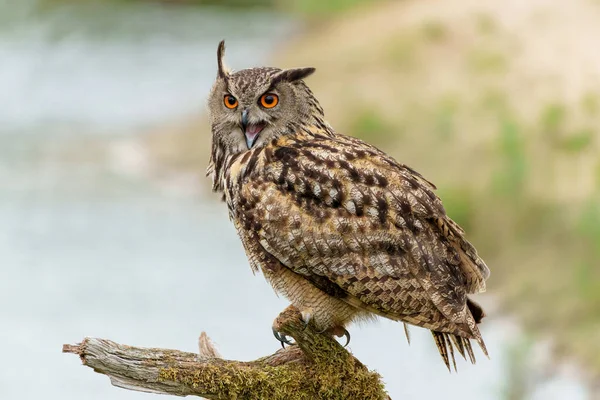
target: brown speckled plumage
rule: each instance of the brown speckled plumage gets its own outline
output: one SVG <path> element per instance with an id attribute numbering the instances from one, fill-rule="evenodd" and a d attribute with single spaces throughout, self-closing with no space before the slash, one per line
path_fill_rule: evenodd
<path id="1" fill-rule="evenodd" d="M 213 138 L 212 156 L 208 172 L 212 178 L 214 190 L 222 193 L 254 271 L 262 271 L 277 292 L 281 293 L 323 329 L 343 327 L 354 320 L 376 315 L 429 329 L 447 366 L 454 362 L 454 348 L 475 362 L 469 339 L 474 339 L 487 352 L 477 326 L 484 314 L 479 306 L 467 298 L 467 294 L 484 291 L 489 271 L 458 225 L 447 216 L 433 185 L 416 172 L 363 141 L 336 133 L 324 120 L 323 110 L 303 80 L 313 69 L 282 70 L 274 68 L 255 68 L 232 73 L 222 65 L 223 47 L 219 46 L 219 73 L 209 101 Z M 244 140 L 246 127 L 240 123 L 242 110 L 248 110 L 249 123 L 265 125 L 250 149 Z M 271 110 L 262 109 L 256 100 L 266 92 L 278 94 L 279 104 Z M 239 107 L 232 111 L 222 105 L 223 95 L 234 95 L 239 101 Z"/>

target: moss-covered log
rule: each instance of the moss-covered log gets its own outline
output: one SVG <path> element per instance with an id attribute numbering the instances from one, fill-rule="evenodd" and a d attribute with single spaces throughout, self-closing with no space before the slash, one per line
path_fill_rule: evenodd
<path id="1" fill-rule="evenodd" d="M 276 320 L 274 326 L 276 330 L 293 338 L 298 345 L 292 345 L 273 354 L 250 362 L 233 361 L 221 359 L 205 334 L 200 336 L 200 353 L 196 354 L 164 349 L 134 347 L 123 345 L 104 339 L 86 338 L 78 345 L 63 345 L 63 352 L 78 354 L 85 365 L 109 377 L 113 385 L 126 389 L 182 396 L 192 395 L 215 399 L 389 399 L 378 374 L 370 371 L 329 335 L 317 332 L 311 325 L 305 327 L 297 310 L 290 306 Z"/>

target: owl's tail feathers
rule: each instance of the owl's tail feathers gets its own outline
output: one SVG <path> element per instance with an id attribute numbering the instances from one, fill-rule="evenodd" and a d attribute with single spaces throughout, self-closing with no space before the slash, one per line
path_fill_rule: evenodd
<path id="1" fill-rule="evenodd" d="M 452 371 L 450 363 L 451 360 L 454 371 L 457 371 L 456 363 L 454 353 L 454 346 L 462 356 L 466 359 L 465 354 L 465 349 L 467 349 L 467 353 L 473 364 L 475 361 L 469 340 L 452 334 L 441 332 L 431 331 L 438 350 L 445 364 L 450 372 Z"/>
<path id="2" fill-rule="evenodd" d="M 407 323 L 403 323 L 404 327 L 404 330 L 407 341 L 410 346 L 411 340 L 411 338 L 408 324 Z"/>
<path id="3" fill-rule="evenodd" d="M 438 350 L 445 364 L 450 372 L 454 369 L 455 373 L 457 370 L 455 359 L 454 350 L 454 347 L 465 360 L 468 358 L 471 363 L 475 365 L 476 361 L 475 356 L 469 339 L 452 334 L 443 332 L 431 331 Z M 482 338 L 476 338 L 486 356 L 488 355 L 485 345 L 481 339 Z"/>
<path id="4" fill-rule="evenodd" d="M 454 354 L 454 347 L 465 360 L 468 358 L 471 363 L 475 365 L 476 361 L 470 340 L 471 339 L 449 333 L 443 332 L 431 331 L 438 350 L 445 364 L 451 373 L 451 368 L 450 361 L 452 361 L 452 366 L 457 372 Z M 488 352 L 479 330 L 476 324 L 480 323 L 485 314 L 482 308 L 476 303 L 467 298 L 467 306 L 472 316 L 472 318 L 469 324 L 472 337 L 479 345 L 485 355 L 489 358 Z"/>
<path id="5" fill-rule="evenodd" d="M 467 306 L 471 314 L 473 323 L 471 322 L 469 323 L 473 337 L 479 345 L 485 356 L 489 359 L 489 355 L 486 347 L 478 327 L 477 328 L 477 324 L 480 324 L 482 320 L 486 315 L 484 311 L 481 306 L 477 303 L 468 298 L 467 299 Z M 472 362 L 474 363 L 474 357 Z"/>

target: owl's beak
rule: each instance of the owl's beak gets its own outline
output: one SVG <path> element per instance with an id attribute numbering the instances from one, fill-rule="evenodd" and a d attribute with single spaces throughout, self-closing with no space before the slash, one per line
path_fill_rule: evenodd
<path id="1" fill-rule="evenodd" d="M 265 124 L 248 124 L 248 110 L 244 110 L 242 113 L 242 129 L 244 133 L 248 149 L 251 149 L 256 140 L 263 128 L 264 128 Z"/>
<path id="2" fill-rule="evenodd" d="M 263 129 L 265 126 L 265 124 L 250 124 L 245 127 L 244 131 L 246 142 L 249 150 L 250 149 L 251 149 L 253 145 L 256 141 L 260 133 Z"/>
<path id="3" fill-rule="evenodd" d="M 242 127 L 245 133 L 246 128 L 248 124 L 248 110 L 246 109 L 244 109 L 242 113 Z"/>

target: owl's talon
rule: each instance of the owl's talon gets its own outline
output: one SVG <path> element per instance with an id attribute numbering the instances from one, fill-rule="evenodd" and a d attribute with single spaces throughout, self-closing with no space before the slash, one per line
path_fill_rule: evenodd
<path id="1" fill-rule="evenodd" d="M 280 334 L 278 331 L 273 328 L 273 334 L 276 339 L 281 343 L 282 348 L 285 348 L 285 344 L 292 345 L 295 343 L 289 341 L 288 337 L 284 334 Z"/>
<path id="2" fill-rule="evenodd" d="M 331 328 L 330 331 L 332 335 L 339 337 L 346 337 L 346 342 L 343 347 L 347 347 L 350 342 L 351 337 L 349 331 L 342 326 L 336 326 L 338 327 Z"/>
<path id="3" fill-rule="evenodd" d="M 333 328 L 327 328 L 320 331 L 317 331 L 318 334 L 322 334 L 326 332 L 330 333 L 333 336 L 342 337 L 346 337 L 346 342 L 343 347 L 347 347 L 350 342 L 351 338 L 350 334 L 348 330 L 342 327 L 335 327 Z"/>
<path id="4" fill-rule="evenodd" d="M 301 314 L 302 320 L 304 324 L 303 330 L 305 330 L 307 328 L 312 317 L 312 310 L 305 310 L 301 312 Z"/>
<path id="5" fill-rule="evenodd" d="M 343 336 L 346 337 L 346 342 L 344 346 L 345 347 L 347 347 L 350 342 L 351 337 L 349 331 L 345 329 L 344 330 Z"/>

